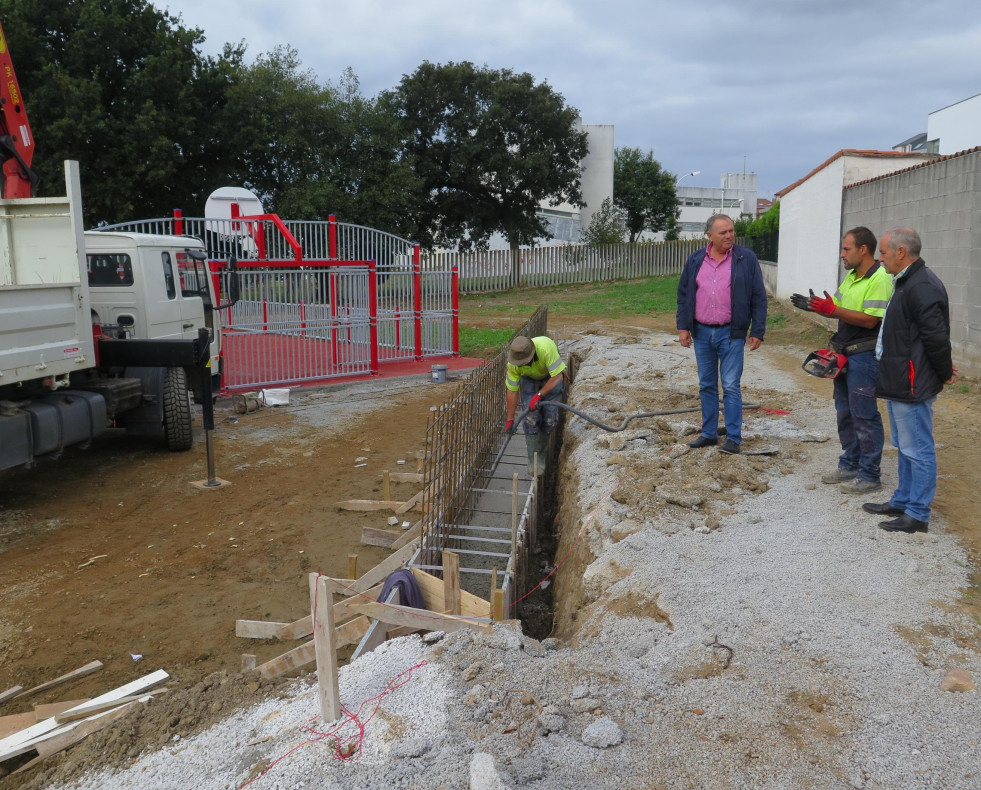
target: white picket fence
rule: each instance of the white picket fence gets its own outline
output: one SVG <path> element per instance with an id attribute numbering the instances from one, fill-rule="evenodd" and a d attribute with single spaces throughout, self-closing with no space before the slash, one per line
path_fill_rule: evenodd
<path id="1" fill-rule="evenodd" d="M 422 255 L 421 261 L 423 272 L 430 268 L 444 270 L 454 266 L 459 270 L 459 294 L 504 291 L 514 287 L 541 287 L 622 279 L 631 279 L 680 273 L 688 256 L 705 244 L 704 238 L 680 241 L 590 246 L 586 245 L 572 245 L 521 248 L 517 267 L 512 266 L 511 250 L 500 250 L 470 253 L 440 252 Z"/>

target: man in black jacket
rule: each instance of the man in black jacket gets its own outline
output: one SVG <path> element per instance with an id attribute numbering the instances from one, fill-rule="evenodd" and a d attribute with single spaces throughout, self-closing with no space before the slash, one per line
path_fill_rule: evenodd
<path id="1" fill-rule="evenodd" d="M 922 244 L 919 235 L 912 228 L 899 228 L 885 233 L 880 242 L 880 262 L 894 278 L 894 291 L 881 325 L 876 351 L 879 364 L 877 395 L 887 400 L 892 443 L 899 450 L 898 467 L 899 484 L 888 503 L 865 503 L 862 509 L 874 514 L 897 516 L 878 525 L 886 531 L 927 532 L 931 504 L 936 491 L 937 467 L 933 431 L 933 402 L 945 384 L 952 382 L 957 373 L 951 356 L 949 305 L 945 287 L 919 256 Z"/>

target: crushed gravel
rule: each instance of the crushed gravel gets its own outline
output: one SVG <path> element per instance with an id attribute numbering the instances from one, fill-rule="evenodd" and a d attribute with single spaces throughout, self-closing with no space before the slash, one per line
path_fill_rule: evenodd
<path id="1" fill-rule="evenodd" d="M 574 492 L 563 488 L 560 553 L 582 538 L 559 575 L 558 586 L 578 596 L 557 638 L 537 642 L 506 622 L 487 634 L 468 632 L 393 640 L 339 672 L 342 702 L 362 722 L 320 724 L 314 681 L 310 676 L 293 682 L 286 693 L 241 710 L 214 727 L 141 756 L 125 766 L 61 783 L 55 765 L 36 780 L 52 790 L 175 790 L 249 787 L 261 790 L 432 788 L 539 788 L 543 790 L 644 788 L 975 789 L 981 786 L 981 718 L 977 691 L 941 692 L 944 674 L 957 667 L 981 678 L 981 659 L 973 649 L 979 626 L 953 605 L 968 582 L 968 559 L 937 517 L 923 535 L 885 534 L 860 507 L 861 501 L 819 481 L 836 464 L 838 452 L 831 399 L 810 398 L 763 352 L 747 353 L 743 397 L 790 411 L 786 415 L 747 412 L 744 449 L 774 447 L 774 455 L 721 456 L 716 449 L 672 452 L 699 418 L 672 417 L 613 451 L 604 432 L 577 419 L 566 421 L 562 478 L 576 481 Z M 583 358 L 570 400 L 602 418 L 697 388 L 693 355 L 661 334 L 624 338 L 588 336 L 569 349 Z M 895 452 L 886 455 L 883 502 L 895 483 Z M 681 506 L 657 495 L 672 488 L 702 500 Z M 643 481 L 638 468 L 652 484 L 641 497 L 616 494 Z M 359 749 L 348 760 L 337 757 L 350 742 Z M 338 728 L 339 741 L 319 737 Z"/>

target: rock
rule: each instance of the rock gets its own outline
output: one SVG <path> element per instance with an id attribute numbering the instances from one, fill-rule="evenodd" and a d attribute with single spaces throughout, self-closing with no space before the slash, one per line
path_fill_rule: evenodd
<path id="1" fill-rule="evenodd" d="M 609 449 L 615 452 L 622 450 L 626 444 L 626 439 L 620 435 L 615 435 L 610 437 L 608 444 Z"/>
<path id="2" fill-rule="evenodd" d="M 805 490 L 816 490 L 816 485 L 812 483 L 809 483 L 804 486 Z"/>
<path id="3" fill-rule="evenodd" d="M 524 757 L 521 757 L 511 760 L 511 773 L 517 781 L 519 786 L 525 786 L 530 782 L 539 780 L 545 777 L 546 773 L 546 766 L 543 760 Z"/>
<path id="4" fill-rule="evenodd" d="M 571 694 L 571 699 L 575 700 L 584 698 L 589 695 L 589 690 L 588 686 L 581 685 L 574 688 Z"/>
<path id="5" fill-rule="evenodd" d="M 610 556 L 601 556 L 587 567 L 583 575 L 582 583 L 584 590 L 591 600 L 596 600 L 614 584 L 629 575 L 630 571 L 621 567 Z"/>
<path id="6" fill-rule="evenodd" d="M 442 631 L 434 631 L 425 633 L 421 638 L 424 644 L 434 644 L 442 640 L 446 636 L 446 632 Z"/>
<path id="7" fill-rule="evenodd" d="M 606 460 L 606 465 L 611 466 L 616 465 L 629 466 L 630 462 L 628 458 L 622 454 L 617 453 Z"/>
<path id="8" fill-rule="evenodd" d="M 507 651 L 512 650 L 519 650 L 521 647 L 521 633 L 514 626 L 506 624 L 495 624 L 492 633 L 484 636 L 480 639 L 480 643 L 490 648 Z"/>
<path id="9" fill-rule="evenodd" d="M 394 745 L 390 752 L 391 756 L 397 758 L 418 758 L 431 751 L 432 747 L 432 743 L 428 740 L 424 738 L 409 738 Z"/>
<path id="10" fill-rule="evenodd" d="M 666 459 L 673 460 L 689 452 L 691 448 L 688 447 L 687 444 L 673 444 L 663 456 Z"/>
<path id="11" fill-rule="evenodd" d="M 941 691 L 962 692 L 976 690 L 977 688 L 969 671 L 964 669 L 954 669 L 947 672 L 940 686 Z"/>
<path id="12" fill-rule="evenodd" d="M 559 650 L 560 645 L 559 640 L 553 637 L 549 637 L 542 641 L 542 645 L 549 651 Z"/>
<path id="13" fill-rule="evenodd" d="M 721 524 L 721 519 L 715 515 L 711 515 L 706 518 L 705 526 L 713 530 L 718 528 Z"/>
<path id="14" fill-rule="evenodd" d="M 556 714 L 544 714 L 539 718 L 538 725 L 543 734 L 547 735 L 552 732 L 559 732 L 566 726 L 566 720 L 563 716 Z"/>
<path id="15" fill-rule="evenodd" d="M 624 738 L 621 728 L 612 720 L 604 715 L 592 723 L 583 731 L 582 741 L 585 745 L 597 748 L 606 748 L 620 744 Z"/>
<path id="16" fill-rule="evenodd" d="M 538 640 L 522 635 L 521 640 L 521 647 L 524 652 L 535 657 L 544 657 L 546 654 L 546 648 Z"/>
<path id="17" fill-rule="evenodd" d="M 483 668 L 482 664 L 478 663 L 473 663 L 464 671 L 463 676 L 467 682 L 474 680 Z"/>
<path id="18" fill-rule="evenodd" d="M 509 786 L 505 784 L 495 767 L 493 758 L 490 754 L 479 752 L 472 756 L 469 768 L 469 790 L 507 790 Z"/>
<path id="19" fill-rule="evenodd" d="M 484 701 L 486 696 L 486 690 L 484 686 L 478 683 L 477 685 L 473 686 L 463 699 L 463 703 L 468 707 L 476 707 Z"/>
<path id="20" fill-rule="evenodd" d="M 828 436 L 808 433 L 804 435 L 801 439 L 802 442 L 814 442 L 821 443 L 826 442 L 830 439 Z"/>
<path id="21" fill-rule="evenodd" d="M 704 526 L 699 526 L 694 529 L 694 532 L 700 534 L 709 534 L 713 531 L 709 527 L 702 525 Z"/>
<path id="22" fill-rule="evenodd" d="M 613 541 L 619 542 L 631 535 L 642 530 L 644 526 L 642 523 L 634 519 L 626 519 L 613 526 L 610 530 L 610 536 Z"/>
<path id="23" fill-rule="evenodd" d="M 668 488 L 659 488 L 657 492 L 662 499 L 668 503 L 691 509 L 699 506 L 704 502 L 704 498 L 697 494 L 684 492 Z"/>
<path id="24" fill-rule="evenodd" d="M 602 706 L 601 700 L 590 697 L 583 697 L 585 698 L 576 699 L 571 702 L 571 707 L 574 713 L 581 713 L 590 712 Z"/>

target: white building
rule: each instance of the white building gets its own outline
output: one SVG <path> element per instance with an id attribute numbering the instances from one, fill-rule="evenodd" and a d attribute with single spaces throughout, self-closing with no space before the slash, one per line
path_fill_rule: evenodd
<path id="1" fill-rule="evenodd" d="M 755 218 L 758 192 L 757 187 L 757 173 L 726 173 L 721 175 L 719 188 L 688 186 L 681 186 L 676 189 L 680 209 L 679 224 L 680 238 L 690 238 L 704 236 L 706 220 L 714 214 L 724 213 L 736 220 L 745 215 Z M 664 233 L 659 233 L 656 238 L 663 238 Z"/>
<path id="2" fill-rule="evenodd" d="M 970 149 L 981 145 L 981 94 L 979 94 L 928 114 L 927 133 L 927 150 L 931 153 L 947 155 Z"/>
<path id="3" fill-rule="evenodd" d="M 870 150 L 840 150 L 797 182 L 775 194 L 780 200 L 780 227 L 776 294 L 778 298 L 789 298 L 794 292 L 807 294 L 809 288 L 820 294 L 825 290 L 833 294 L 839 284 L 840 246 L 841 235 L 847 228 L 841 228 L 842 191 L 845 186 L 890 173 L 934 158 L 931 154 Z"/>

